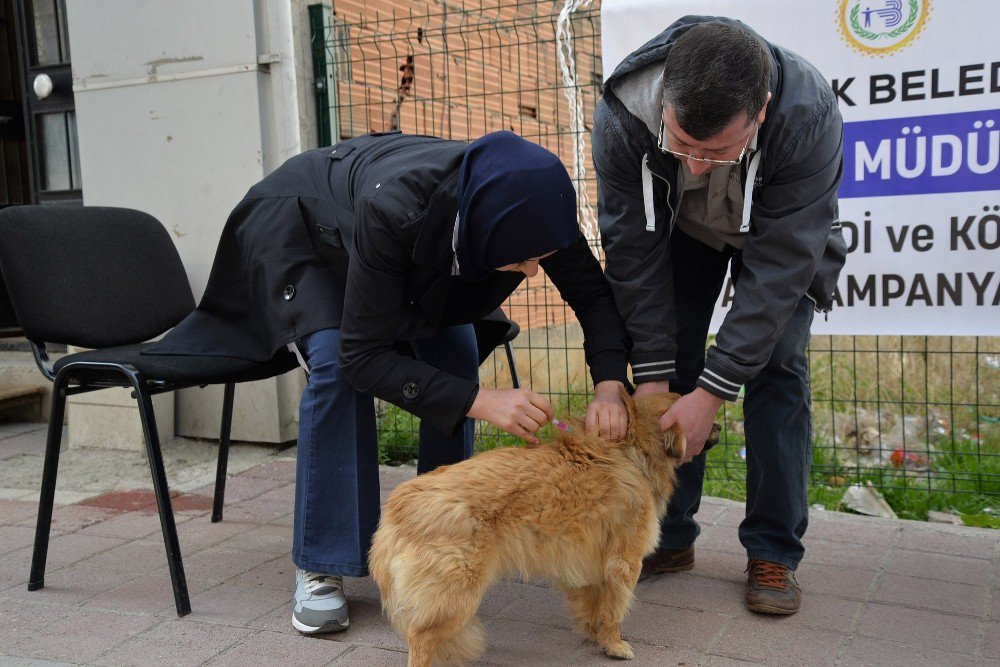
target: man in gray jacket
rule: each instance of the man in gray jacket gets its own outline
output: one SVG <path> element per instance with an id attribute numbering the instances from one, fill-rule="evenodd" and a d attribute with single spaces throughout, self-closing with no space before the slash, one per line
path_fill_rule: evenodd
<path id="1" fill-rule="evenodd" d="M 630 360 L 637 393 L 671 390 L 684 395 L 662 419 L 663 429 L 678 424 L 686 435 L 691 462 L 680 469 L 678 488 L 662 525 L 660 546 L 644 563 L 643 575 L 692 569 L 705 457 L 702 448 L 719 407 L 746 386 L 744 407 L 747 454 L 747 512 L 738 532 L 748 555 L 746 602 L 752 610 L 787 615 L 798 611 L 801 595 L 793 573 L 805 552 L 801 542 L 807 526 L 807 490 L 811 451 L 810 390 L 806 350 L 814 309 L 827 313 L 846 251 L 838 219 L 837 193 L 842 171 L 842 120 L 831 88 L 817 70 L 798 55 L 767 42 L 742 23 L 728 18 L 689 16 L 681 19 L 625 59 L 606 81 L 604 95 L 595 112 L 593 149 L 599 187 L 600 224 L 606 256 L 606 272 L 632 342 Z M 713 345 L 705 355 L 706 333 L 729 266 L 735 281 L 735 297 Z"/>

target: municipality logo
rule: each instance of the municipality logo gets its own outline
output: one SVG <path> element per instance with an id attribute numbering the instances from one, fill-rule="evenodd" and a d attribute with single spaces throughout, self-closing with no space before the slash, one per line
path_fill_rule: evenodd
<path id="1" fill-rule="evenodd" d="M 838 17 L 838 26 L 848 45 L 864 54 L 871 56 L 883 56 L 903 49 L 917 38 L 928 21 L 931 10 L 931 0 L 839 0 Z"/>

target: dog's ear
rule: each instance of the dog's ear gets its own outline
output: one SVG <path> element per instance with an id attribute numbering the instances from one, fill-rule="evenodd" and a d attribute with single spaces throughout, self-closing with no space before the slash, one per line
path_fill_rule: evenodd
<path id="1" fill-rule="evenodd" d="M 679 426 L 675 425 L 663 433 L 664 440 L 664 444 L 668 454 L 678 459 L 682 459 L 685 457 L 686 445 L 686 439 L 682 431 Z"/>

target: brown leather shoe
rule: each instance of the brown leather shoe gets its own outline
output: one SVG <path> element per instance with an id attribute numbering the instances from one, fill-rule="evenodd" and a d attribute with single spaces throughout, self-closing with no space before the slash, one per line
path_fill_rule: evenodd
<path id="1" fill-rule="evenodd" d="M 749 609 L 756 612 L 780 615 L 791 615 L 799 610 L 801 599 L 801 590 L 792 571 L 787 566 L 769 561 L 753 559 L 749 561 L 746 571 L 748 575 L 745 599 Z"/>
<path id="2" fill-rule="evenodd" d="M 653 553 L 643 559 L 641 572 L 639 577 L 640 581 L 656 574 L 671 573 L 691 570 L 694 566 L 694 546 L 681 550 L 672 550 L 661 547 L 657 547 Z"/>

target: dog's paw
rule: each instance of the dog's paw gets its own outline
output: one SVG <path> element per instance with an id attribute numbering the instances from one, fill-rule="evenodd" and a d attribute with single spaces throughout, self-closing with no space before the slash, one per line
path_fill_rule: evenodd
<path id="1" fill-rule="evenodd" d="M 617 641 L 617 642 L 604 646 L 603 650 L 607 656 L 618 659 L 629 660 L 634 658 L 634 653 L 630 644 L 622 640 Z"/>

